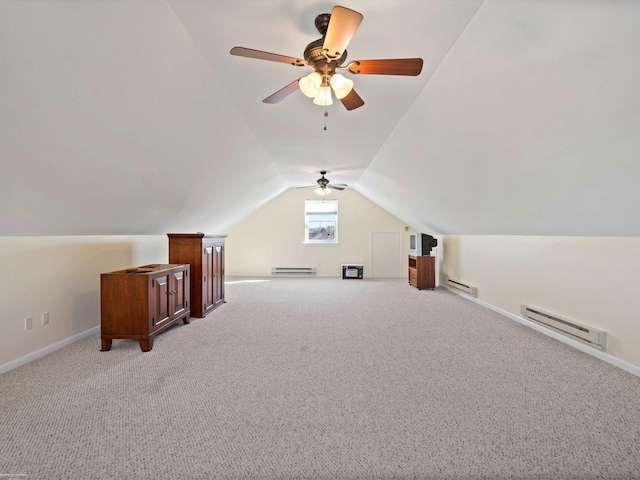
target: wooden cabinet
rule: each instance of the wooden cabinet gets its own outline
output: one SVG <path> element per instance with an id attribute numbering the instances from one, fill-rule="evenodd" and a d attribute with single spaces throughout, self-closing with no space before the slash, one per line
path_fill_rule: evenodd
<path id="1" fill-rule="evenodd" d="M 225 302 L 224 287 L 224 252 L 226 235 L 206 235 L 202 233 L 190 234 L 173 234 L 169 233 L 169 263 L 188 263 L 191 267 L 191 314 L 195 317 L 203 317 Z"/>
<path id="2" fill-rule="evenodd" d="M 408 263 L 409 267 L 408 270 L 409 284 L 419 289 L 435 289 L 435 257 L 431 256 L 409 256 Z"/>
<path id="3" fill-rule="evenodd" d="M 143 352 L 152 350 L 155 335 L 181 320 L 187 325 L 190 321 L 190 266 L 185 264 L 152 264 L 143 266 L 101 274 L 101 339 L 103 352 L 111 349 L 112 339 L 137 339 Z"/>

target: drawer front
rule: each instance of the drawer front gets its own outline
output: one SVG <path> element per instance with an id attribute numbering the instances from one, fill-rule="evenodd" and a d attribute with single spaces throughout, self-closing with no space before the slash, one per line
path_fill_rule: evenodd
<path id="1" fill-rule="evenodd" d="M 412 284 L 416 284 L 417 282 L 417 270 L 413 268 L 409 268 L 409 282 Z"/>

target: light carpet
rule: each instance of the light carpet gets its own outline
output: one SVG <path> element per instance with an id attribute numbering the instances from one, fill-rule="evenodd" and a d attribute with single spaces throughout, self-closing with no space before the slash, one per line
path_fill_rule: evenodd
<path id="1" fill-rule="evenodd" d="M 419 291 L 402 280 L 344 280 L 332 278 L 228 278 L 226 303 L 207 317 L 173 327 L 156 338 L 152 352 L 142 353 L 136 341 L 114 340 L 111 352 L 100 352 L 99 334 L 93 335 L 0 377 L 0 474 L 32 479 L 571 479 L 640 479 L 640 378 L 442 289 Z"/>

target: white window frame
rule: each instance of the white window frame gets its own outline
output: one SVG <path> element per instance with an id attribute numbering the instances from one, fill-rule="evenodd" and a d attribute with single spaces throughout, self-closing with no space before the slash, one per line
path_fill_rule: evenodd
<path id="1" fill-rule="evenodd" d="M 304 244 L 325 245 L 334 245 L 338 244 L 338 201 L 333 199 L 325 199 L 321 200 L 305 200 L 305 204 L 304 221 L 305 219 L 304 240 Z M 310 214 L 313 215 L 313 213 L 324 214 L 328 215 L 333 214 L 335 223 L 333 238 L 327 239 L 309 239 L 309 224 Z"/>

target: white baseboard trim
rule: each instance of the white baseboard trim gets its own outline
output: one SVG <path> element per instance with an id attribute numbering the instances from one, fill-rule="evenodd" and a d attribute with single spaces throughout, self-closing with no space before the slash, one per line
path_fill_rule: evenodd
<path id="1" fill-rule="evenodd" d="M 340 274 L 317 274 L 313 275 L 307 274 L 286 274 L 272 275 L 271 273 L 265 274 L 225 274 L 225 279 L 233 280 L 233 279 L 245 277 L 256 278 L 270 279 L 277 278 L 311 278 L 326 277 L 331 278 L 340 278 Z"/>
<path id="2" fill-rule="evenodd" d="M 2 374 L 17 368 L 47 355 L 59 349 L 69 345 L 81 339 L 100 331 L 100 325 L 99 325 L 90 329 L 58 342 L 19 358 L 6 363 L 0 366 L 0 374 Z"/>
<path id="3" fill-rule="evenodd" d="M 534 322 L 494 306 L 488 303 L 451 288 L 443 284 L 446 289 L 455 294 L 482 306 L 542 333 L 577 349 L 624 370 L 636 376 L 640 377 L 640 368 L 613 356 L 577 341 Z"/>
<path id="4" fill-rule="evenodd" d="M 225 279 L 229 278 L 228 279 L 232 281 L 237 278 L 247 277 L 268 279 L 275 278 L 285 278 L 289 277 L 300 278 L 341 278 L 341 274 L 327 274 L 305 275 L 288 274 L 284 275 L 258 274 L 225 274 Z M 362 278 L 369 279 L 374 278 L 369 274 L 364 274 Z M 408 275 L 403 275 L 396 278 L 403 279 L 408 279 Z M 437 282 L 435 286 L 439 285 Z"/>

